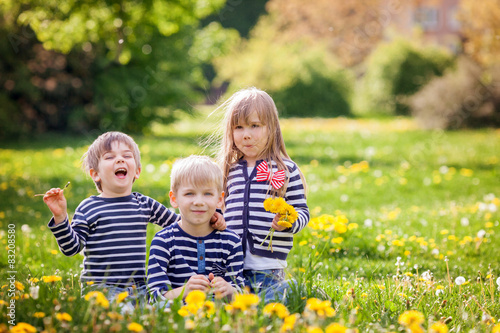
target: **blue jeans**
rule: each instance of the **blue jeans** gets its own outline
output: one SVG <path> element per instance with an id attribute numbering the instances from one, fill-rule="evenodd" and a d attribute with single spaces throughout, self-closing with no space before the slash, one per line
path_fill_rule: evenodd
<path id="1" fill-rule="evenodd" d="M 259 295 L 263 299 L 266 304 L 272 302 L 280 302 L 286 305 L 287 293 L 289 293 L 291 284 L 296 284 L 295 280 L 285 280 L 284 269 L 272 269 L 270 270 L 244 270 L 243 274 L 245 281 L 245 286 L 250 288 L 251 292 Z"/>

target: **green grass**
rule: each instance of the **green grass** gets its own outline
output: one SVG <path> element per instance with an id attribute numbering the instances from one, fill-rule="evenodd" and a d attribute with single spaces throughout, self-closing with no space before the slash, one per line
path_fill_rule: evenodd
<path id="1" fill-rule="evenodd" d="M 295 245 L 289 256 L 287 272 L 300 283 L 300 289 L 292 293 L 289 311 L 301 314 L 294 328 L 299 331 L 316 326 L 324 328 L 333 322 L 364 331 L 396 331 L 404 329 L 397 320 L 404 311 L 414 308 L 425 315 L 424 329 L 446 317 L 448 329 L 490 331 L 493 326 L 486 316 L 500 320 L 499 291 L 495 281 L 500 274 L 499 220 L 500 216 L 500 131 L 492 129 L 450 132 L 418 130 L 410 120 L 287 119 L 281 124 L 289 154 L 300 166 L 307 180 L 309 206 L 314 219 L 326 214 L 332 218 L 345 215 L 351 228 L 342 234 L 326 228 L 307 228 L 295 236 Z M 107 318 L 107 312 L 81 298 L 78 280 L 82 256 L 66 257 L 61 254 L 53 237 L 46 226 L 51 215 L 41 198 L 32 195 L 72 182 L 66 193 L 70 214 L 85 197 L 96 193 L 93 183 L 79 168 L 79 161 L 86 148 L 97 136 L 89 134 L 86 138 L 48 135 L 29 142 L 0 144 L 0 241 L 4 247 L 8 247 L 10 225 L 15 225 L 15 277 L 25 288 L 18 292 L 16 322 L 28 322 L 39 330 L 74 331 L 126 331 L 130 322 L 140 323 L 145 331 L 164 330 L 183 331 L 186 320 L 177 314 L 178 304 L 168 313 L 151 313 L 146 309 L 120 319 Z M 185 116 L 181 123 L 153 128 L 154 136 L 135 137 L 141 150 L 143 170 L 133 189 L 167 204 L 170 167 L 175 158 L 203 152 L 198 143 L 201 137 L 206 137 L 218 122 L 215 118 Z M 280 330 L 283 320 L 262 316 L 262 307 L 243 316 L 228 312 L 220 305 L 212 319 L 192 317 L 200 331 L 220 331 L 229 326 L 231 331 Z M 8 251 L 0 251 L 1 285 L 8 285 L 0 290 L 0 323 L 8 321 L 9 285 Z M 321 288 L 330 298 L 336 313 L 332 318 L 323 318 L 316 312 L 305 308 L 306 299 L 319 294 L 316 287 Z M 63 280 L 55 283 L 37 282 L 41 293 L 37 300 L 30 297 L 29 277 L 61 276 Z M 64 311 L 73 317 L 69 324 L 55 318 Z M 453 282 L 457 276 L 464 276 L 469 284 L 458 286 Z M 422 276 L 427 270 L 433 274 L 432 280 L 423 280 Z M 436 286 L 442 286 L 444 292 L 436 296 Z M 34 312 L 43 312 L 43 318 L 33 318 Z M 148 234 L 150 240 L 156 229 L 151 227 Z M 403 265 L 396 266 L 398 256 Z"/>

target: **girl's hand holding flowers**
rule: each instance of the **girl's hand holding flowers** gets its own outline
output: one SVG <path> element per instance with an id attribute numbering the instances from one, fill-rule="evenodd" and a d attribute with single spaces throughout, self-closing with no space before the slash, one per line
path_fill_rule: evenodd
<path id="1" fill-rule="evenodd" d="M 275 230 L 282 231 L 288 228 L 291 228 L 293 224 L 298 218 L 298 214 L 295 210 L 294 207 L 286 203 L 284 199 L 280 197 L 275 198 L 268 198 L 264 201 L 263 205 L 265 210 L 277 214 L 274 218 L 272 222 L 272 226 L 268 234 L 264 240 L 261 244 L 262 245 L 269 236 L 270 238 L 270 242 L 268 247 L 273 253 L 272 245 L 272 241 L 273 235 Z"/>

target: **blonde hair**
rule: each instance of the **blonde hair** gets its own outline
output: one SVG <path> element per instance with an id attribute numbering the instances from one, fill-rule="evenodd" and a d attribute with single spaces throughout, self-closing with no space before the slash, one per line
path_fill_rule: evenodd
<path id="1" fill-rule="evenodd" d="M 141 168 L 140 153 L 138 146 L 133 138 L 121 132 L 111 131 L 113 132 L 107 132 L 99 136 L 89 147 L 86 153 L 82 157 L 82 168 L 87 174 L 92 169 L 98 172 L 99 170 L 99 160 L 105 153 L 111 151 L 113 142 L 120 142 L 126 144 L 132 151 L 136 164 L 137 168 Z M 101 181 L 95 181 L 96 188 L 100 192 L 102 192 L 102 188 Z"/>
<path id="2" fill-rule="evenodd" d="M 256 112 L 261 123 L 267 127 L 268 140 L 261 156 L 269 165 L 273 160 L 277 165 L 278 170 L 285 170 L 287 177 L 289 173 L 284 160 L 290 158 L 287 153 L 279 122 L 278 111 L 272 98 L 264 91 L 251 86 L 251 88 L 243 89 L 234 94 L 221 106 L 224 110 L 223 132 L 217 160 L 223 170 L 224 178 L 224 190 L 227 185 L 227 177 L 230 167 L 244 157 L 243 153 L 236 147 L 233 137 L 233 133 L 235 126 L 239 124 L 248 123 L 250 115 L 254 112 Z M 288 181 L 288 176 L 286 179 L 285 184 L 276 194 L 282 196 L 285 194 Z"/>
<path id="3" fill-rule="evenodd" d="M 173 165 L 171 173 L 171 191 L 177 193 L 179 187 L 186 183 L 198 188 L 207 185 L 216 186 L 218 193 L 222 193 L 223 189 L 223 177 L 222 172 L 218 165 L 207 156 L 191 155 L 189 157 L 177 160 Z"/>

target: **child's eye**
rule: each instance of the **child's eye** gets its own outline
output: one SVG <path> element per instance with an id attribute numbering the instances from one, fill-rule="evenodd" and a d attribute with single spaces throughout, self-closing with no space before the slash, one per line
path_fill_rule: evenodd
<path id="1" fill-rule="evenodd" d="M 257 128 L 261 126 L 258 124 L 254 124 L 253 123 L 252 128 Z"/>

